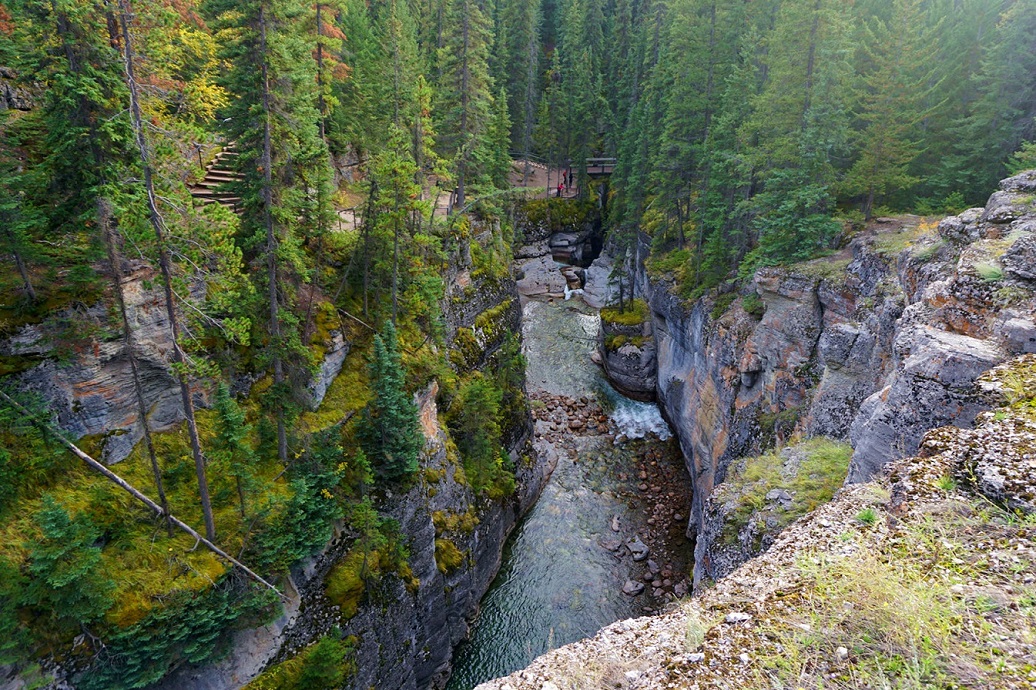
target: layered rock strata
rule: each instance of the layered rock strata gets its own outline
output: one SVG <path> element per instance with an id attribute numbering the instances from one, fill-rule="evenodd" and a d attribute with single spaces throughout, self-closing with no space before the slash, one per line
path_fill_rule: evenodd
<path id="1" fill-rule="evenodd" d="M 823 436 L 851 440 L 855 449 L 849 473 L 849 481 L 862 482 L 879 474 L 886 463 L 913 454 L 926 430 L 946 425 L 967 426 L 988 406 L 972 385 L 978 376 L 1011 356 L 1031 351 L 1036 337 L 1036 287 L 1029 266 L 1036 230 L 1036 171 L 1005 180 L 986 206 L 930 226 L 918 217 L 877 225 L 852 241 L 843 253 L 792 267 L 760 270 L 743 294 L 725 311 L 716 307 L 716 295 L 688 304 L 677 297 L 664 277 L 649 276 L 643 265 L 650 248 L 645 236 L 638 245 L 637 292 L 650 302 L 658 363 L 657 399 L 680 439 L 694 484 L 688 533 L 696 539 L 695 583 L 725 577 L 739 563 L 715 560 L 713 546 L 719 526 L 705 524 L 705 503 L 733 460 L 798 436 Z"/>

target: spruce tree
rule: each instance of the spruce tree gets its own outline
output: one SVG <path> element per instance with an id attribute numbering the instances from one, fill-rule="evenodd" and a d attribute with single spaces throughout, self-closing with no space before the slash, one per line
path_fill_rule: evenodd
<path id="1" fill-rule="evenodd" d="M 220 463 L 222 471 L 228 471 L 234 478 L 238 495 L 239 507 L 242 518 L 247 518 L 247 495 L 253 488 L 255 481 L 253 466 L 256 460 L 254 451 L 249 441 L 252 428 L 247 424 L 244 412 L 233 399 L 225 383 L 218 386 L 215 401 L 215 410 L 217 414 L 217 427 L 210 454 L 214 462 Z"/>
<path id="2" fill-rule="evenodd" d="M 45 496 L 40 509 L 33 518 L 43 534 L 41 539 L 23 545 L 28 552 L 28 573 L 31 577 L 21 595 L 23 604 L 35 607 L 45 616 L 55 622 L 76 630 L 82 625 L 88 625 L 98 620 L 113 606 L 115 583 L 104 573 L 101 562 L 101 548 L 96 545 L 100 532 L 85 515 L 70 516 L 66 509 L 49 496 Z"/>
<path id="3" fill-rule="evenodd" d="M 327 224 L 323 217 L 331 211 L 325 189 L 330 180 L 327 144 L 320 136 L 315 51 L 315 35 L 304 31 L 314 7 L 297 0 L 253 0 L 243 3 L 213 0 L 211 8 L 228 39 L 224 45 L 224 55 L 231 65 L 224 82 L 231 95 L 229 131 L 238 148 L 237 165 L 244 178 L 241 184 L 243 247 L 253 261 L 257 291 L 266 295 L 264 310 L 267 324 L 263 361 L 272 369 L 273 389 L 267 399 L 276 422 L 277 452 L 282 462 L 288 463 L 288 421 L 297 411 L 291 379 L 308 361 L 299 326 L 296 287 L 309 279 L 309 266 L 302 248 L 307 237 L 318 237 Z"/>
<path id="4" fill-rule="evenodd" d="M 937 46 L 931 31 L 925 29 L 921 0 L 894 0 L 891 18 L 888 22 L 876 19 L 867 26 L 862 50 L 867 54 L 869 69 L 859 80 L 862 87 L 857 115 L 862 124 L 854 132 L 859 154 L 842 184 L 847 194 L 863 196 L 862 207 L 866 218 L 870 220 L 876 199 L 907 190 L 919 180 L 909 174 L 909 167 L 921 150 L 921 131 L 919 125 L 928 113 L 925 108 L 927 97 L 939 85 L 933 82 L 935 71 L 932 64 Z M 904 26 L 919 27 L 911 31 L 903 31 Z"/>
<path id="5" fill-rule="evenodd" d="M 461 387 L 451 405 L 450 416 L 451 433 L 463 458 L 466 472 L 476 489 L 487 488 L 502 478 L 501 411 L 502 393 L 493 380 L 476 371 Z"/>
<path id="6" fill-rule="evenodd" d="M 456 205 L 461 208 L 465 205 L 468 189 L 486 181 L 486 137 L 491 115 L 493 84 L 489 72 L 489 54 L 492 38 L 490 25 L 477 0 L 448 0 L 443 29 L 443 47 L 439 54 L 438 113 L 441 120 L 438 129 L 440 136 L 439 141 L 445 156 L 452 161 L 456 183 Z"/>
<path id="7" fill-rule="evenodd" d="M 370 381 L 373 398 L 365 409 L 361 440 L 366 455 L 378 476 L 386 481 L 401 481 L 418 470 L 418 458 L 424 442 L 418 423 L 418 412 L 412 398 L 405 389 L 404 375 L 395 328 L 391 321 L 386 321 L 382 332 L 374 337 L 372 360 L 369 367 Z"/>
<path id="8" fill-rule="evenodd" d="M 539 27 L 541 19 L 540 0 L 501 0 L 498 6 L 499 16 L 497 40 L 495 46 L 501 77 L 496 85 L 506 92 L 509 117 L 511 122 L 510 149 L 529 155 L 532 147 L 532 134 L 539 95 L 540 34 Z"/>

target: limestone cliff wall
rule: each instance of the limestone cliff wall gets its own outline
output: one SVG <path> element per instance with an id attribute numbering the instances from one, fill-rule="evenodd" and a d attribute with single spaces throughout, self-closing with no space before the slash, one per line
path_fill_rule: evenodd
<path id="1" fill-rule="evenodd" d="M 694 484 L 688 530 L 696 542 L 695 582 L 723 577 L 744 560 L 745 554 L 715 547 L 722 525 L 707 519 L 706 503 L 733 460 L 798 435 L 849 439 L 855 448 L 848 481 L 865 481 L 880 473 L 885 463 L 914 454 L 926 430 L 946 425 L 967 426 L 988 405 L 974 392 L 974 379 L 1010 356 L 1036 351 L 1036 175 L 1033 171 L 1004 181 L 985 209 L 973 209 L 928 229 L 918 217 L 889 223 L 854 239 L 842 254 L 787 268 L 762 269 L 729 309 L 714 315 L 717 294 L 686 304 L 664 279 L 649 276 L 643 265 L 650 248 L 646 237 L 637 244 L 636 290 L 651 306 L 657 350 L 659 402 L 679 437 Z"/>
<path id="2" fill-rule="evenodd" d="M 442 687 L 449 676 L 454 648 L 465 637 L 480 602 L 500 567 L 504 542 L 521 516 L 534 504 L 558 459 L 549 445 L 531 443 L 531 415 L 512 421 L 504 435 L 516 468 L 516 494 L 499 501 L 475 493 L 463 478 L 455 450 L 451 450 L 442 431 L 435 402 L 437 387 L 417 397 L 427 443 L 417 484 L 404 494 L 382 496 L 378 506 L 382 513 L 398 521 L 409 545 L 408 563 L 420 585 L 409 589 L 401 579 L 390 575 L 372 587 L 355 617 L 344 619 L 324 594 L 324 577 L 345 550 L 346 539 L 304 568 L 306 582 L 300 586 L 302 605 L 296 620 L 286 629 L 278 659 L 288 658 L 335 627 L 357 638 L 357 673 L 348 686 L 359 689 L 416 690 Z M 448 332 L 455 335 L 461 328 L 474 331 L 477 347 L 468 364 L 481 367 L 509 334 L 521 333 L 521 315 L 513 281 L 476 280 L 470 283 L 462 270 L 449 286 L 449 293 L 471 297 L 449 303 L 446 310 Z M 436 559 L 436 540 L 446 540 L 464 556 L 459 567 L 440 569 Z M 442 526 L 452 516 L 469 516 L 458 527 Z"/>
<path id="3" fill-rule="evenodd" d="M 104 461 L 110 465 L 124 460 L 143 437 L 130 362 L 123 338 L 121 323 L 113 316 L 110 295 L 90 304 L 74 303 L 40 323 L 23 326 L 10 337 L 0 341 L 0 356 L 26 366 L 13 378 L 14 386 L 37 395 L 54 415 L 59 426 L 73 439 L 96 437 Z M 122 290 L 133 335 L 137 367 L 151 431 L 167 431 L 183 421 L 179 384 L 171 369 L 172 341 L 164 298 L 155 268 L 143 261 L 126 262 Z M 329 386 L 340 371 L 351 346 L 340 329 L 331 329 L 323 346 L 324 355 L 303 393 L 303 402 L 314 409 L 320 405 Z M 196 405 L 207 405 L 207 392 L 201 386 L 194 391 Z M 205 284 L 194 280 L 191 293 L 200 301 L 204 294 Z M 238 392 L 246 391 L 253 379 L 241 378 Z"/>

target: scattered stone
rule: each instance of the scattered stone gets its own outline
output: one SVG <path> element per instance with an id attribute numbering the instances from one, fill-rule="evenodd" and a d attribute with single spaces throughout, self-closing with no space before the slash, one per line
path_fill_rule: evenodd
<path id="1" fill-rule="evenodd" d="M 613 553 L 618 551 L 621 546 L 621 542 L 618 540 L 600 540 L 600 546 L 606 550 Z"/>
<path id="2" fill-rule="evenodd" d="M 612 519 L 611 524 L 611 530 L 614 532 L 620 532 L 620 527 L 619 516 L 615 515 Z"/>
<path id="3" fill-rule="evenodd" d="M 676 513 L 673 517 L 673 521 L 678 523 L 683 521 L 684 517 L 680 513 Z"/>
<path id="4" fill-rule="evenodd" d="M 746 664 L 749 662 L 750 658 L 748 654 L 746 653 L 742 653 L 739 657 L 739 658 L 741 662 Z"/>
<path id="5" fill-rule="evenodd" d="M 849 653 L 847 648 L 843 646 L 840 646 L 836 649 L 835 654 L 836 660 L 840 662 L 845 661 L 848 657 Z"/>
<path id="6" fill-rule="evenodd" d="M 635 562 L 643 561 L 649 556 L 649 547 L 641 540 L 639 536 L 635 536 L 627 542 L 627 546 Z"/>
<path id="7" fill-rule="evenodd" d="M 743 612 L 736 612 L 725 615 L 724 622 L 728 624 L 737 624 L 746 622 L 751 619 L 751 615 Z"/>
<path id="8" fill-rule="evenodd" d="M 622 590 L 625 595 L 634 596 L 640 595 L 644 591 L 645 587 L 644 583 L 628 580 Z"/>

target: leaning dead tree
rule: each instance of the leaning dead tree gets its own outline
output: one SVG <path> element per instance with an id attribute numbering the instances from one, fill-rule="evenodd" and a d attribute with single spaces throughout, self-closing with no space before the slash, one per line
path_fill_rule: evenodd
<path id="1" fill-rule="evenodd" d="M 123 54 L 125 66 L 125 77 L 130 97 L 130 112 L 134 134 L 142 165 L 150 223 L 153 229 L 158 247 L 160 271 L 162 275 L 166 306 L 172 337 L 174 370 L 179 382 L 184 414 L 186 419 L 199 488 L 207 539 L 215 541 L 216 535 L 206 473 L 206 464 L 201 448 L 188 375 L 188 361 L 180 345 L 180 326 L 176 311 L 172 281 L 172 264 L 166 240 L 164 221 L 159 211 L 155 192 L 151 159 L 145 135 L 139 100 L 139 90 L 134 71 L 134 55 L 129 28 L 131 9 L 129 0 L 119 0 L 120 20 L 123 42 Z"/>
<path id="2" fill-rule="evenodd" d="M 286 600 L 285 595 L 275 586 L 263 578 L 238 560 L 231 556 L 210 540 L 206 538 L 134 487 L 104 465 L 83 451 L 55 430 L 51 425 L 44 422 L 11 397 L 6 392 L 0 391 L 0 398 L 44 432 L 52 436 L 91 468 L 122 489 L 153 512 L 157 516 L 166 520 L 192 537 L 218 557 L 240 570 L 251 579 L 275 592 L 282 600 Z"/>

